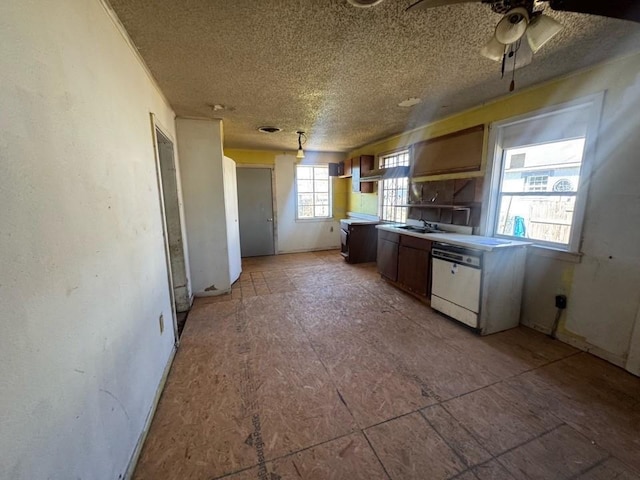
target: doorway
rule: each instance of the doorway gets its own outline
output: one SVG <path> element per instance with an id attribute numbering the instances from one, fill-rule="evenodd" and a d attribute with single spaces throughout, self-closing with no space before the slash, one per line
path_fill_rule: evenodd
<path id="1" fill-rule="evenodd" d="M 237 173 L 240 243 L 242 257 L 249 257 L 271 255 L 275 255 L 274 228 L 273 193 L 272 182 L 272 168 L 238 168 Z"/>
<path id="2" fill-rule="evenodd" d="M 160 190 L 161 209 L 163 216 L 163 226 L 165 238 L 165 248 L 169 273 L 169 281 L 174 313 L 174 325 L 177 337 L 181 333 L 186 315 L 191 306 L 189 292 L 182 230 L 178 189 L 178 182 L 175 163 L 174 148 L 173 142 L 154 123 L 154 128 L 157 156 L 158 179 Z"/>

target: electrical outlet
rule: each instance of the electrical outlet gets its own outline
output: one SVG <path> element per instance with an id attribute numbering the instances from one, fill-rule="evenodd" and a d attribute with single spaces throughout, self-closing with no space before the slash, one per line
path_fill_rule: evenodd
<path id="1" fill-rule="evenodd" d="M 163 314 L 160 314 L 159 319 L 159 323 L 160 333 L 163 334 L 164 328 L 164 319 Z"/>
<path id="2" fill-rule="evenodd" d="M 555 305 L 557 309 L 565 309 L 567 306 L 567 297 L 564 295 L 557 295 L 555 298 Z"/>

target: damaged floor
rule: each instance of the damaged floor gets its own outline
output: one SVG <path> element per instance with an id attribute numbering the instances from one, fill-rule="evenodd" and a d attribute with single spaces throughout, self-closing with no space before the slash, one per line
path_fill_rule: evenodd
<path id="1" fill-rule="evenodd" d="M 184 479 L 274 480 L 285 479 L 488 479 L 579 479 L 583 480 L 640 479 L 640 378 L 525 327 L 481 338 L 381 281 L 373 265 L 353 266 L 345 264 L 336 251 L 244 259 L 242 276 L 230 295 L 197 299 L 189 315 L 176 358 L 134 475 L 135 480 Z"/>

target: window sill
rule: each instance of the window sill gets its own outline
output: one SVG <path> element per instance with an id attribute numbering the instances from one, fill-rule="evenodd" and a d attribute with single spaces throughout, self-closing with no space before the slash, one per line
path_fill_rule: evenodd
<path id="1" fill-rule="evenodd" d="M 532 245 L 527 248 L 534 255 L 549 258 L 572 263 L 580 263 L 583 255 L 582 253 L 571 252 L 558 249 L 552 247 L 536 245 Z"/>
<path id="2" fill-rule="evenodd" d="M 334 217 L 328 217 L 324 218 L 296 218 L 295 222 L 300 223 L 326 223 L 333 222 L 335 221 Z"/>

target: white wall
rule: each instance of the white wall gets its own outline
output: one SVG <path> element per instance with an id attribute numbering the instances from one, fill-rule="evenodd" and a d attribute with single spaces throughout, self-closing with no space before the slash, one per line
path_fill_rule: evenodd
<path id="1" fill-rule="evenodd" d="M 328 220 L 296 220 L 295 179 L 295 170 L 296 160 L 295 155 L 277 155 L 275 162 L 277 226 L 277 253 L 286 253 L 339 248 L 340 244 L 339 225 L 339 217 Z M 306 152 L 306 157 L 299 163 L 304 164 L 326 164 L 331 162 L 336 163 L 343 160 L 344 155 L 332 153 L 312 152 Z M 334 188 L 336 179 L 332 178 Z"/>
<path id="2" fill-rule="evenodd" d="M 576 300 L 568 313 L 566 328 L 575 334 L 584 337 L 587 342 L 619 358 L 624 358 L 628 352 L 630 338 L 640 303 L 640 198 L 639 194 L 640 176 L 640 164 L 637 157 L 640 147 L 640 116 L 640 73 L 636 75 L 631 83 L 609 91 L 606 97 L 597 148 L 597 161 L 591 181 L 583 231 L 582 261 L 575 269 L 571 295 Z"/>
<path id="3" fill-rule="evenodd" d="M 523 309 L 523 323 L 548 332 L 555 316 L 554 295 L 562 293 L 568 295 L 568 306 L 561 319 L 558 338 L 590 351 L 640 376 L 640 336 L 637 324 L 640 300 L 640 197 L 637 192 L 640 181 L 640 164 L 637 153 L 640 149 L 640 118 L 637 113 L 640 109 L 640 55 L 636 55 L 597 69 L 584 75 L 580 89 L 589 91 L 606 90 L 593 171 L 589 184 L 581 247 L 582 256 L 577 263 L 557 258 L 540 257 L 534 250 L 529 254 Z"/>
<path id="4" fill-rule="evenodd" d="M 222 121 L 216 120 L 177 118 L 176 123 L 179 156 L 181 160 L 182 187 L 188 240 L 192 291 L 197 295 L 214 295 L 227 292 L 231 287 L 223 176 Z"/>
<path id="5" fill-rule="evenodd" d="M 0 3 L 0 162 L 3 170 L 0 179 L 0 302 L 2 306 L 0 346 L 0 478 L 13 480 L 70 479 L 114 480 L 123 475 L 143 428 L 174 343 L 150 116 L 153 111 L 168 134 L 174 137 L 174 115 L 99 0 L 61 0 L 57 2 L 29 1 Z M 164 314 L 165 332 L 160 335 L 158 317 Z"/>

